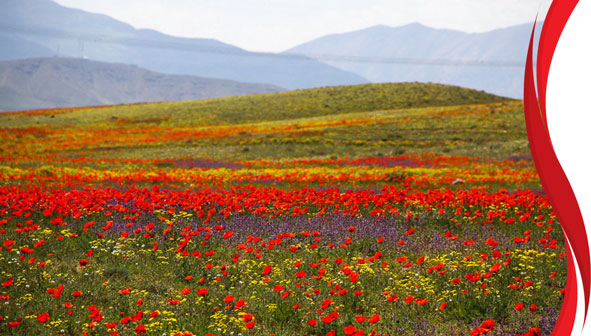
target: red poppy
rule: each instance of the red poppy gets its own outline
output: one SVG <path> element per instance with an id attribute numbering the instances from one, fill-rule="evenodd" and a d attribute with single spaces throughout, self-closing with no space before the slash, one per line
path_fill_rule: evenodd
<path id="1" fill-rule="evenodd" d="M 492 330 L 494 326 L 495 323 L 494 320 L 490 319 L 488 320 L 486 320 L 481 323 L 481 328 Z"/>
<path id="2" fill-rule="evenodd" d="M 356 327 L 352 325 L 350 325 L 343 328 L 343 329 L 346 335 L 353 335 L 354 332 L 355 334 L 356 328 Z"/>
<path id="3" fill-rule="evenodd" d="M 234 306 L 234 308 L 239 310 L 240 309 L 244 308 L 246 305 L 245 301 L 243 299 L 239 299 L 241 300 L 238 300 Z"/>
<path id="4" fill-rule="evenodd" d="M 378 322 L 380 320 L 380 316 L 378 314 L 374 314 L 373 316 L 368 319 L 368 322 L 373 324 L 374 323 Z"/>
<path id="5" fill-rule="evenodd" d="M 144 325 L 143 324 L 139 324 L 141 325 L 136 326 L 135 330 L 136 334 L 140 334 L 148 332 L 147 331 Z"/>
<path id="6" fill-rule="evenodd" d="M 262 275 L 267 275 L 271 273 L 272 271 L 272 267 L 267 265 L 264 269 L 262 273 Z"/>
<path id="7" fill-rule="evenodd" d="M 326 299 L 322 302 L 321 307 L 322 309 L 326 309 L 327 308 L 331 305 L 333 301 L 329 299 Z"/>
<path id="8" fill-rule="evenodd" d="M 49 314 L 47 313 L 42 313 L 37 316 L 37 320 L 42 323 L 44 323 L 48 321 L 49 321 Z"/>
<path id="9" fill-rule="evenodd" d="M 334 312 L 330 314 L 322 319 L 322 322 L 326 324 L 329 324 L 336 319 L 339 315 L 339 313 L 338 312 Z"/>

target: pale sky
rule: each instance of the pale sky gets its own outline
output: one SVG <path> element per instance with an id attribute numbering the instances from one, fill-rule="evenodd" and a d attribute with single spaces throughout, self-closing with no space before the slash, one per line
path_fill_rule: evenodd
<path id="1" fill-rule="evenodd" d="M 468 32 L 482 32 L 504 27 L 533 21 L 538 11 L 545 14 L 551 0 L 123 0 L 53 0 L 61 5 L 107 15 L 138 28 L 150 28 L 170 35 L 187 37 L 212 38 L 252 51 L 279 52 L 324 35 L 353 31 L 380 24 L 394 27 L 417 21 L 429 27 L 454 29 Z"/>

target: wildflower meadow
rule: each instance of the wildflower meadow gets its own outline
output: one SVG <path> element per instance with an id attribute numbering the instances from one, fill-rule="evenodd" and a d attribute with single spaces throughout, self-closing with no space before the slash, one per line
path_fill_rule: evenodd
<path id="1" fill-rule="evenodd" d="M 385 335 L 550 335 L 561 308 L 566 282 L 566 255 L 562 231 L 529 157 L 522 102 L 449 86 L 407 83 L 340 87 L 184 102 L 14 112 L 0 114 L 0 334 L 5 335 Z"/>

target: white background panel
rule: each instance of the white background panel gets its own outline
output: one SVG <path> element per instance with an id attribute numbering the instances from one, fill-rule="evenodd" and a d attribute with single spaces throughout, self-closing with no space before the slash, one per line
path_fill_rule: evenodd
<path id="1" fill-rule="evenodd" d="M 547 119 L 551 140 L 558 159 L 570 183 L 578 202 L 586 226 L 587 236 L 591 237 L 591 87 L 591 0 L 580 0 L 568 21 L 557 45 L 552 61 L 549 73 L 547 87 Z M 591 335 L 590 323 L 581 331 L 584 308 L 584 301 L 579 272 L 578 276 L 578 300 L 577 317 L 572 335 Z M 562 223 L 565 227 L 569 223 Z"/>

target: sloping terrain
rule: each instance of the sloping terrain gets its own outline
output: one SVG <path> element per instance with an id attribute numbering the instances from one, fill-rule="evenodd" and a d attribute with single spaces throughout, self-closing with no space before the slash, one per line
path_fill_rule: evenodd
<path id="1" fill-rule="evenodd" d="M 335 87 L 169 103 L 124 105 L 95 108 L 59 109 L 1 114 L 0 121 L 8 137 L 3 148 L 5 152 L 18 152 L 24 135 L 27 140 L 25 146 L 36 143 L 35 152 L 41 155 L 52 153 L 74 157 L 80 156 L 100 158 L 207 158 L 224 161 L 258 159 L 356 157 L 376 155 L 394 155 L 407 152 L 430 152 L 502 158 L 529 154 L 521 101 L 515 101 L 473 90 L 437 84 L 398 83 Z"/>
<path id="2" fill-rule="evenodd" d="M 0 111 L 79 106 L 104 105 L 144 102 L 175 101 L 280 91 L 283 89 L 273 85 L 245 83 L 227 80 L 204 78 L 192 76 L 168 75 L 149 71 L 133 65 L 105 63 L 81 59 L 61 58 L 39 58 L 0 62 Z"/>

